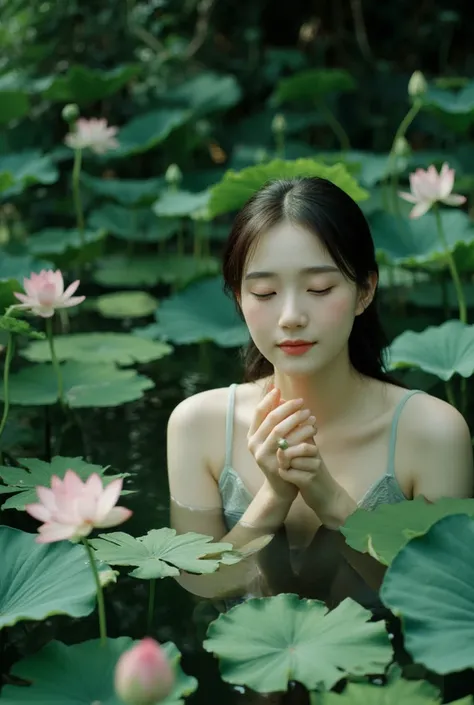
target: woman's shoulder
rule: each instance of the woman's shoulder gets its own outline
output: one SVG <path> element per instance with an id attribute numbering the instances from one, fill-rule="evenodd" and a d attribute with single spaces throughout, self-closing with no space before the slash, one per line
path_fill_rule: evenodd
<path id="1" fill-rule="evenodd" d="M 470 432 L 466 421 L 460 411 L 450 404 L 425 392 L 414 394 L 408 399 L 405 410 L 400 420 L 406 434 L 415 442 L 423 444 L 428 443 L 438 445 L 448 440 L 461 442 L 469 438 L 470 443 Z"/>
<path id="2" fill-rule="evenodd" d="M 174 408 L 170 416 L 168 424 L 183 425 L 189 428 L 189 424 L 209 427 L 210 423 L 218 421 L 226 413 L 230 390 L 230 386 L 210 389 L 199 392 L 184 399 Z"/>

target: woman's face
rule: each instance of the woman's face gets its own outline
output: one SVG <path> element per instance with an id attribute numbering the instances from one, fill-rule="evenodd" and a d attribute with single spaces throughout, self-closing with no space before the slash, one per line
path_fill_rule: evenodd
<path id="1" fill-rule="evenodd" d="M 304 229 L 283 221 L 261 236 L 255 249 L 248 258 L 243 273 L 240 303 L 251 336 L 257 348 L 280 372 L 290 375 L 310 375 L 323 369 L 342 353 L 346 353 L 349 336 L 353 326 L 355 316 L 363 312 L 371 300 L 372 292 L 361 294 L 354 283 L 344 277 L 318 238 Z M 312 346 L 290 347 L 286 349 L 279 347 L 283 341 L 307 340 Z"/>

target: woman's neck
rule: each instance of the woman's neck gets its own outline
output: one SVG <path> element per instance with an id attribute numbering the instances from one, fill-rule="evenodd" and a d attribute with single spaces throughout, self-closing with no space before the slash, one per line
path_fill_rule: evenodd
<path id="1" fill-rule="evenodd" d="M 362 404 L 367 394 L 370 380 L 360 374 L 351 366 L 348 355 L 343 354 L 329 366 L 314 375 L 297 377 L 284 374 L 275 369 L 273 384 L 280 389 L 282 399 L 287 400 L 297 398 L 304 399 L 305 408 L 310 409 L 312 414 L 316 417 L 316 425 L 320 427 L 353 414 L 356 407 L 361 409 L 366 405 Z"/>

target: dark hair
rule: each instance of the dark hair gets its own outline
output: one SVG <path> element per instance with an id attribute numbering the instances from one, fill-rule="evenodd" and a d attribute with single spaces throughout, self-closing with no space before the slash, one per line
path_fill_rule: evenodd
<path id="1" fill-rule="evenodd" d="M 223 253 L 224 291 L 233 298 L 241 317 L 243 317 L 236 295 L 240 292 L 243 273 L 247 258 L 258 242 L 259 236 L 284 220 L 302 226 L 319 237 L 334 261 L 344 275 L 362 289 L 366 286 L 371 272 L 378 272 L 374 245 L 368 224 L 358 205 L 340 188 L 326 179 L 314 177 L 302 177 L 268 182 L 250 198 L 236 216 Z M 349 355 L 352 366 L 361 374 L 384 381 L 400 384 L 384 371 L 383 350 L 387 343 L 378 315 L 376 296 L 363 313 L 356 317 L 349 339 Z M 273 373 L 273 367 L 251 340 L 244 352 L 245 372 L 244 381 L 254 381 Z"/>

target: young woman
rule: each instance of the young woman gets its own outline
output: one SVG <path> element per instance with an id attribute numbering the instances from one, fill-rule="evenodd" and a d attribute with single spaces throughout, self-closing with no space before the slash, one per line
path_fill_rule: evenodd
<path id="1" fill-rule="evenodd" d="M 466 422 L 454 407 L 426 393 L 402 387 L 384 371 L 382 353 L 385 344 L 376 308 L 378 270 L 369 226 L 356 203 L 335 185 L 321 178 L 298 178 L 268 183 L 249 200 L 237 216 L 224 253 L 223 271 L 226 290 L 233 296 L 250 333 L 244 383 L 202 392 L 181 402 L 170 416 L 168 431 L 168 465 L 171 500 L 171 522 L 178 532 L 196 531 L 240 547 L 268 535 L 275 537 L 265 549 L 237 565 L 222 567 L 217 574 L 206 576 L 181 575 L 180 581 L 189 591 L 205 596 L 272 594 L 283 589 L 317 597 L 327 594 L 327 580 L 338 594 L 350 591 L 344 580 L 335 588 L 340 572 L 340 551 L 367 583 L 377 585 L 376 561 L 367 572 L 363 556 L 344 550 L 338 528 L 357 507 L 371 509 L 382 503 L 395 503 L 421 495 L 431 501 L 441 497 L 472 497 L 473 477 L 471 437 Z"/>

